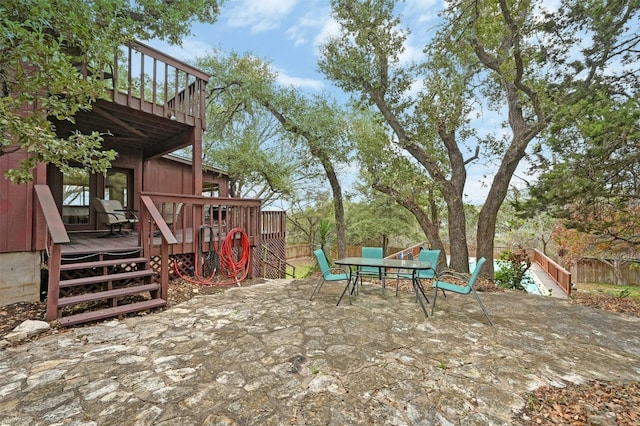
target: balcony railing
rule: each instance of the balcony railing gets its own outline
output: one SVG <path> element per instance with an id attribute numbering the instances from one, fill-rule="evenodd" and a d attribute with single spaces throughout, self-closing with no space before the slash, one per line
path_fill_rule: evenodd
<path id="1" fill-rule="evenodd" d="M 101 77 L 105 82 L 109 97 L 114 103 L 193 126 L 206 127 L 205 115 L 206 85 L 209 77 L 206 73 L 139 42 L 133 42 L 121 48 L 119 53 L 115 55 L 111 69 L 102 72 Z M 87 65 L 79 66 L 82 74 L 86 77 L 88 72 Z"/>

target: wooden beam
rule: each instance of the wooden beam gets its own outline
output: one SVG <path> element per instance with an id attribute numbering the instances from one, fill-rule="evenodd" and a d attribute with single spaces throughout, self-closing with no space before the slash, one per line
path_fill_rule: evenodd
<path id="1" fill-rule="evenodd" d="M 94 105 L 92 111 L 112 122 L 137 135 L 143 138 L 147 138 L 147 135 L 141 131 L 109 113 L 101 108 Z"/>

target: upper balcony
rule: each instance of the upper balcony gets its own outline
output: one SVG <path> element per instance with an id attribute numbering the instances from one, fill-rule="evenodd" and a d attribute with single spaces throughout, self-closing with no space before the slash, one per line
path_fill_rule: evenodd
<path id="1" fill-rule="evenodd" d="M 103 147 L 118 150 L 124 147 L 142 151 L 145 159 L 156 157 L 189 145 L 188 130 L 196 127 L 204 129 L 206 125 L 206 87 L 209 77 L 206 73 L 139 42 L 134 42 L 121 48 L 114 58 L 113 64 L 99 74 L 104 83 L 106 94 L 105 99 L 97 100 L 90 111 L 80 111 L 76 114 L 75 123 L 64 121 L 55 121 L 58 133 L 63 137 L 77 130 L 83 133 L 98 131 L 104 135 Z M 79 71 L 86 78 L 92 71 L 84 64 L 78 64 Z"/>

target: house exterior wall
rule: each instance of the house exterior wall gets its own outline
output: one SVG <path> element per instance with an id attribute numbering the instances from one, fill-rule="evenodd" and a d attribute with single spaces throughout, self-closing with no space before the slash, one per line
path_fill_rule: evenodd
<path id="1" fill-rule="evenodd" d="M 40 212 L 36 210 L 33 185 L 40 183 L 46 183 L 46 168 L 43 164 L 34 170 L 34 182 L 23 184 L 15 184 L 4 177 L 4 171 L 18 167 L 21 160 L 26 158 L 26 154 L 18 153 L 0 155 L 0 253 L 18 252 L 42 249 L 44 245 L 44 235 L 38 235 L 43 233 L 44 228 L 41 222 Z"/>
<path id="2" fill-rule="evenodd" d="M 179 162 L 173 161 L 163 158 L 158 158 L 145 162 L 143 176 L 143 191 L 148 192 L 158 192 L 175 194 L 196 195 L 192 193 L 192 171 L 190 166 Z"/>
<path id="3" fill-rule="evenodd" d="M 193 170 L 190 163 L 177 161 L 170 159 L 161 157 L 150 160 L 144 163 L 143 182 L 143 191 L 148 192 L 157 192 L 177 194 L 202 195 L 200 194 L 193 194 Z M 213 171 L 203 170 L 203 183 L 217 183 L 219 186 L 220 197 L 227 197 L 229 193 L 228 186 L 228 178 Z"/>
<path id="4" fill-rule="evenodd" d="M 20 302 L 33 302 L 39 300 L 40 288 L 40 254 L 36 251 L 30 251 L 27 252 L 0 253 L 0 306 L 4 306 L 10 304 Z"/>

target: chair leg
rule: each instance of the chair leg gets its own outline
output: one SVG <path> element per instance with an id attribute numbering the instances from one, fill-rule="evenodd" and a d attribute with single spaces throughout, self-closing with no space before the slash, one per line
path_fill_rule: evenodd
<path id="1" fill-rule="evenodd" d="M 481 308 L 490 325 L 493 326 L 492 322 L 490 319 L 486 309 L 479 296 L 475 290 L 476 289 L 472 288 L 472 293 L 473 293 Z"/>
<path id="2" fill-rule="evenodd" d="M 415 280 L 416 280 L 416 284 L 418 288 L 424 297 L 427 303 L 429 303 L 428 297 L 427 297 L 425 293 L 419 277 L 416 277 Z"/>
<path id="3" fill-rule="evenodd" d="M 312 300 L 314 296 L 318 293 L 321 287 L 324 282 L 325 281 L 323 277 L 321 277 L 315 287 L 309 300 Z"/>
<path id="4" fill-rule="evenodd" d="M 432 307 L 431 315 L 433 316 L 434 315 L 434 311 L 436 303 L 438 291 L 438 287 L 435 288 L 435 289 L 433 302 Z M 443 292 L 444 294 L 444 291 Z"/>

